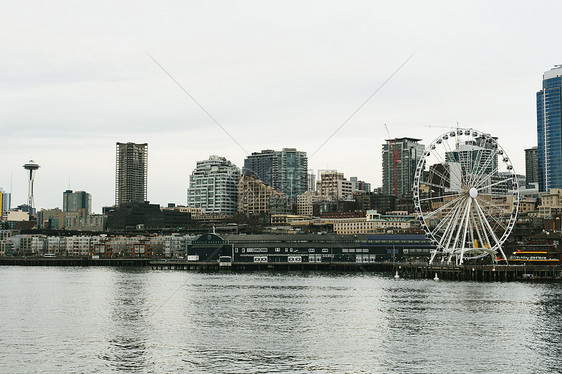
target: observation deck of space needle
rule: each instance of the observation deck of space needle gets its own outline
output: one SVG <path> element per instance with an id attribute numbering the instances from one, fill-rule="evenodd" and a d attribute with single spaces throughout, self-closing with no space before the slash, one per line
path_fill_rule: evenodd
<path id="1" fill-rule="evenodd" d="M 449 264 L 454 259 L 457 265 L 462 265 L 465 260 L 481 258 L 490 255 L 495 264 L 498 260 L 508 260 L 501 246 L 507 239 L 515 224 L 519 205 L 519 193 L 518 182 L 511 162 L 505 151 L 491 135 L 469 128 L 457 128 L 436 138 L 425 150 L 416 167 L 413 192 L 416 215 L 422 229 L 435 247 L 430 258 L 430 264 L 438 257 Z"/>

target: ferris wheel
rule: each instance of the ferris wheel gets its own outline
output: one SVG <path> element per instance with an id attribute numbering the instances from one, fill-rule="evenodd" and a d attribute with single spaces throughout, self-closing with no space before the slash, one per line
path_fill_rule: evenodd
<path id="1" fill-rule="evenodd" d="M 436 249 L 432 252 L 430 264 L 438 257 L 444 262 L 451 263 L 454 259 L 457 265 L 461 265 L 465 260 L 479 258 L 489 255 L 496 261 L 499 256 L 508 262 L 501 245 L 507 240 L 515 224 L 519 205 L 519 191 L 518 182 L 510 159 L 494 137 L 476 130 L 459 128 L 443 134 L 434 140 L 425 150 L 417 165 L 413 191 L 416 214 L 421 227 Z"/>

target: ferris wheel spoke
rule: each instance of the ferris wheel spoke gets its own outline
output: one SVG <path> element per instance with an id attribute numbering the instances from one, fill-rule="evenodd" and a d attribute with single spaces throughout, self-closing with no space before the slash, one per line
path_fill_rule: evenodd
<path id="1" fill-rule="evenodd" d="M 442 155 L 438 152 L 432 152 L 432 155 L 436 158 L 439 163 L 445 163 L 445 160 L 444 160 Z M 433 144 L 433 146 L 437 147 L 437 145 Z"/>
<path id="2" fill-rule="evenodd" d="M 484 186 L 475 186 L 475 188 L 479 191 L 480 191 L 502 184 L 507 183 L 510 181 L 514 182 L 512 181 L 514 180 L 510 177 L 509 177 L 488 185 Z"/>
<path id="3" fill-rule="evenodd" d="M 473 226 L 479 241 L 479 246 L 484 247 L 485 245 L 485 243 L 482 237 L 482 234 L 480 230 L 476 209 L 473 209 L 471 212 L 471 219 L 473 223 Z"/>
<path id="4" fill-rule="evenodd" d="M 500 205 L 497 205 L 485 199 L 482 198 L 481 199 L 479 195 L 477 198 L 482 204 L 485 204 L 485 207 L 492 209 L 498 213 L 501 214 L 506 214 L 511 212 L 510 210 Z"/>
<path id="5" fill-rule="evenodd" d="M 458 247 L 457 244 L 458 243 L 460 234 L 462 230 L 464 215 L 463 213 L 466 208 L 467 203 L 465 199 L 460 205 L 455 218 L 456 225 L 452 228 L 451 233 L 453 234 L 454 232 L 454 237 L 452 245 L 452 249 L 456 251 Z M 451 238 L 452 240 L 452 236 L 451 234 Z"/>
<path id="6" fill-rule="evenodd" d="M 467 229 L 466 220 L 467 222 L 467 216 L 470 209 L 471 201 L 473 199 L 467 199 L 464 208 L 460 217 L 459 226 L 457 231 L 457 235 L 455 239 L 454 247 L 457 248 L 460 246 L 463 250 L 464 248 L 465 236 Z M 462 235 L 461 237 L 461 233 L 462 231 Z"/>
<path id="7" fill-rule="evenodd" d="M 460 198 L 458 197 L 462 196 L 462 193 L 455 193 L 457 194 L 444 195 L 432 197 L 426 198 L 420 198 L 419 201 L 423 202 L 438 199 L 444 199 L 448 197 L 455 197 Z"/>
<path id="8" fill-rule="evenodd" d="M 492 214 L 489 215 L 496 220 L 498 224 L 502 225 L 505 230 L 506 228 L 507 227 L 501 224 L 501 220 L 499 222 L 493 214 L 494 210 L 498 212 L 498 214 L 507 215 L 507 214 L 511 214 L 511 211 L 503 207 L 494 204 L 485 200 L 481 200 L 477 198 L 480 202 L 486 204 L 486 207 L 490 207 L 492 209 Z"/>
<path id="9" fill-rule="evenodd" d="M 439 188 L 446 188 L 446 184 L 448 183 L 450 187 L 450 178 L 447 176 L 443 174 L 434 168 L 432 171 L 431 169 L 428 178 L 430 180 L 432 180 L 432 175 L 437 175 L 443 183 Z"/>
<path id="10" fill-rule="evenodd" d="M 479 182 L 484 176 L 488 176 L 493 174 L 491 173 L 486 172 L 490 164 L 493 160 L 497 154 L 497 149 L 494 149 L 489 155 L 486 160 L 485 164 L 481 167 L 479 165 L 479 170 L 477 170 L 477 171 L 473 179 L 472 179 L 475 183 L 479 183 Z"/>
<path id="11" fill-rule="evenodd" d="M 496 168 L 491 172 L 481 176 L 479 180 L 475 181 L 474 185 L 472 186 L 478 189 L 480 189 L 484 183 L 492 183 L 492 181 L 495 177 L 499 177 L 498 172 L 499 168 Z M 500 180 L 505 180 L 505 178 Z"/>
<path id="12" fill-rule="evenodd" d="M 442 189 L 448 188 L 446 186 L 442 185 L 435 184 L 430 182 L 423 182 L 424 185 L 437 188 Z M 444 196 L 446 196 L 445 194 Z"/>
<path id="13" fill-rule="evenodd" d="M 470 225 L 469 229 L 470 241 L 471 247 L 475 248 L 476 247 L 475 242 L 474 232 L 475 232 L 473 217 L 473 210 L 475 209 L 471 209 L 469 213 L 469 217 L 468 217 Z"/>
<path id="14" fill-rule="evenodd" d="M 454 150 L 453 149 L 448 141 L 454 139 L 449 137 L 444 141 L 445 154 L 448 152 L 446 151 L 450 152 Z"/>
<path id="15" fill-rule="evenodd" d="M 486 244 L 488 249 L 492 248 L 493 246 L 490 240 L 490 235 L 487 234 L 488 231 L 486 227 L 485 221 L 485 217 L 484 216 L 484 220 L 478 211 L 478 213 L 479 221 L 482 228 L 482 231 L 484 235 L 485 241 L 486 239 L 485 244 Z"/>
<path id="16" fill-rule="evenodd" d="M 460 196 L 454 199 L 433 211 L 427 214 L 426 218 L 432 217 L 433 216 L 439 213 L 445 209 L 458 202 L 462 197 L 463 196 Z"/>
<path id="17" fill-rule="evenodd" d="M 446 226 L 450 221 L 454 215 L 453 209 L 447 213 L 447 214 L 443 219 L 439 220 L 439 223 L 430 231 L 433 236 L 441 235 L 439 237 L 443 238 L 445 234 L 447 229 Z M 444 226 L 445 228 L 442 234 L 439 234 L 440 231 Z"/>
<path id="18" fill-rule="evenodd" d="M 496 235 L 489 222 L 486 218 L 486 216 L 483 211 L 478 201 L 478 199 L 475 199 L 475 204 L 480 215 L 485 228 L 487 228 L 487 231 L 494 241 L 499 248 L 501 244 Z"/>
<path id="19" fill-rule="evenodd" d="M 479 147 L 478 152 L 477 150 L 476 165 L 480 165 L 482 161 L 482 155 L 485 153 L 482 151 L 486 149 L 483 147 Z M 472 175 L 474 176 L 471 176 L 469 183 L 472 185 L 476 176 L 477 175 Z"/>
<path id="20" fill-rule="evenodd" d="M 470 210 L 473 198 L 469 198 L 467 204 L 465 214 L 463 215 L 464 223 L 464 229 L 462 237 L 461 250 L 460 260 L 459 264 L 463 264 L 463 258 L 465 250 L 466 245 L 466 241 L 469 224 L 469 220 Z"/>
<path id="21" fill-rule="evenodd" d="M 445 248 L 449 248 L 455 229 L 457 226 L 456 224 L 458 221 L 459 214 L 462 209 L 462 202 L 455 206 L 454 210 L 451 211 L 448 219 L 444 219 L 440 222 L 446 223 L 445 229 L 443 232 L 441 243 Z"/>
<path id="22" fill-rule="evenodd" d="M 482 240 L 482 244 L 483 246 L 487 246 L 488 248 L 489 249 L 493 247 L 490 241 L 490 237 L 487 226 L 486 227 L 485 221 L 486 221 L 485 217 L 481 214 L 479 209 L 478 208 L 478 202 L 476 202 L 475 207 L 475 211 L 480 229 L 478 229 L 478 231 L 482 237 L 481 240 Z"/>
<path id="23" fill-rule="evenodd" d="M 432 231 L 431 233 L 435 236 L 438 231 L 444 226 L 449 224 L 455 215 L 459 205 L 456 205 L 454 209 L 452 209 L 443 217 Z M 442 236 L 444 236 L 446 229 L 445 230 Z"/>
<path id="24" fill-rule="evenodd" d="M 507 226 L 503 222 L 499 220 L 493 215 L 489 215 L 489 216 L 493 221 L 494 225 L 494 229 L 496 229 L 496 230 L 501 228 L 504 232 L 507 228 Z M 488 222 L 490 222 L 489 219 Z"/>
<path id="25" fill-rule="evenodd" d="M 471 180 L 472 185 L 477 184 L 483 179 L 485 179 L 492 174 L 487 171 L 489 167 L 491 162 L 495 159 L 496 154 L 495 150 L 489 153 L 483 151 L 489 149 L 483 149 L 481 153 L 485 156 L 483 165 L 482 163 L 482 159 L 479 161 L 478 168 L 473 174 Z"/>

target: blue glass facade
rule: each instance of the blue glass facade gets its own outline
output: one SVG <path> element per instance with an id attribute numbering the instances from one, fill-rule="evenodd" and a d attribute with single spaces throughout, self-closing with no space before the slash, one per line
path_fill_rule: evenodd
<path id="1" fill-rule="evenodd" d="M 287 195 L 292 201 L 296 201 L 296 197 L 308 190 L 308 165 L 306 152 L 298 151 L 293 148 L 283 148 L 282 151 L 264 150 L 261 152 L 255 152 L 246 158 L 244 162 L 243 173 L 257 176 L 261 180 L 266 184 Z"/>
<path id="2" fill-rule="evenodd" d="M 538 169 L 539 191 L 547 191 L 553 188 L 562 188 L 562 118 L 561 114 L 562 104 L 562 67 L 559 66 L 545 73 L 543 81 L 543 89 L 537 93 L 536 97 L 537 103 L 537 124 L 538 150 L 537 154 L 538 164 Z"/>
<path id="3" fill-rule="evenodd" d="M 275 151 L 271 150 L 264 150 L 261 152 L 255 152 L 244 160 L 244 165 L 242 171 L 243 174 L 248 175 L 254 175 L 260 179 L 261 181 L 270 186 L 274 186 L 274 177 L 273 173 L 274 167 L 274 161 L 277 157 Z"/>

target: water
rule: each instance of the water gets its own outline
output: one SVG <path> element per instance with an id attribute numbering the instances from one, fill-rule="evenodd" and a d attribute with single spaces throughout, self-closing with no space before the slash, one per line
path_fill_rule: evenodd
<path id="1" fill-rule="evenodd" d="M 114 268 L 70 268 L 0 267 L 0 373 L 92 373 L 96 372 L 215 373 L 468 373 L 513 372 L 522 373 L 559 372 L 562 355 L 562 283 L 488 283 L 393 279 L 390 275 L 370 274 L 286 273 L 205 273 Z"/>

